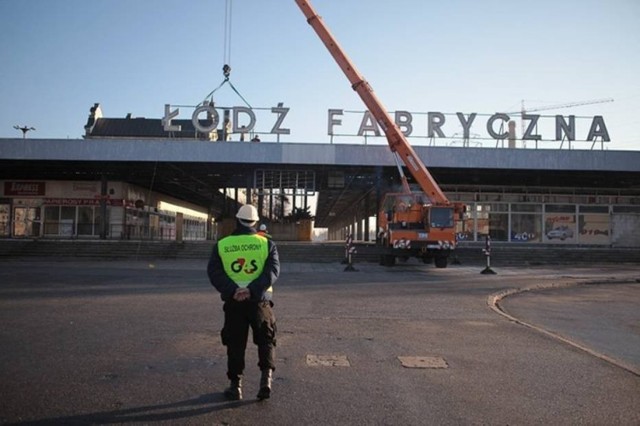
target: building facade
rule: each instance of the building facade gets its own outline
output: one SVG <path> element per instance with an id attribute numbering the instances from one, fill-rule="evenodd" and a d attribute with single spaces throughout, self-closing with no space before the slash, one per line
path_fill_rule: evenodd
<path id="1" fill-rule="evenodd" d="M 399 187 L 397 165 L 387 143 L 373 144 L 252 143 L 239 137 L 213 138 L 195 131 L 185 121 L 181 134 L 163 129 L 162 119 L 103 118 L 98 105 L 93 105 L 83 139 L 0 139 L 0 238 L 96 238 L 203 239 L 216 237 L 215 224 L 232 219 L 238 204 L 255 199 L 265 212 L 275 211 L 273 203 L 278 201 L 283 219 L 285 202 L 307 209 L 306 197 L 315 197 L 315 227 L 326 229 L 327 240 L 342 240 L 351 233 L 357 241 L 372 241 L 377 233 L 374 219 L 384 193 Z M 496 148 L 417 146 L 413 147 L 451 201 L 463 202 L 468 208 L 458 226 L 458 241 L 481 241 L 485 239 L 516 244 L 568 244 L 592 246 L 640 247 L 640 151 Z"/>
<path id="2" fill-rule="evenodd" d="M 74 238 L 97 239 L 102 237 L 107 239 L 202 240 L 207 238 L 207 215 L 197 206 L 123 182 L 107 182 L 107 194 L 102 196 L 101 181 L 9 180 L 2 180 L 0 184 L 0 238 Z"/>

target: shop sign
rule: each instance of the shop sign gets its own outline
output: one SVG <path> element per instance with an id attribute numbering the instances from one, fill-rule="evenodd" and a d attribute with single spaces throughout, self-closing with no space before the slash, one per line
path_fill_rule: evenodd
<path id="1" fill-rule="evenodd" d="M 4 196 L 45 196 L 45 182 L 22 182 L 8 181 L 4 183 Z"/>
<path id="2" fill-rule="evenodd" d="M 73 182 L 72 187 L 72 191 L 75 192 L 85 192 L 96 193 L 97 191 L 97 184 L 93 182 Z"/>
<path id="3" fill-rule="evenodd" d="M 45 198 L 42 205 L 74 206 L 100 206 L 101 201 L 100 196 L 92 199 L 86 198 Z M 124 204 L 122 199 L 115 199 L 105 198 L 106 204 L 110 206 L 121 206 Z"/>

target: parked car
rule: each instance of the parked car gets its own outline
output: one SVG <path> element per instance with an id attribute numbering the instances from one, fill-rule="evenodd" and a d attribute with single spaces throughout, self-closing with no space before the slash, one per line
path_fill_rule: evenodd
<path id="1" fill-rule="evenodd" d="M 564 240 L 567 238 L 573 238 L 573 230 L 567 226 L 560 226 L 557 228 L 550 230 L 546 235 L 549 240 L 556 239 Z"/>

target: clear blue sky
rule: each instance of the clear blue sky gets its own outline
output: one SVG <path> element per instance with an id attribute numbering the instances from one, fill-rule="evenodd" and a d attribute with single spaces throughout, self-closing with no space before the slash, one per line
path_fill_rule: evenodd
<path id="1" fill-rule="evenodd" d="M 640 150 L 640 2 L 636 0 L 447 1 L 403 0 L 336 1 L 317 0 L 312 3 L 389 111 L 482 113 L 518 111 L 522 100 L 529 109 L 555 104 L 614 97 L 615 102 L 540 112 L 544 114 L 603 115 L 612 140 L 607 149 Z M 66 0 L 0 0 L 0 137 L 22 137 L 13 125 L 37 127 L 28 137 L 47 138 L 81 138 L 91 105 L 99 101 L 106 117 L 123 117 L 129 112 L 135 117 L 162 118 L 165 104 L 195 105 L 223 81 L 225 0 L 110 0 L 106 1 Z M 327 109 L 364 110 L 364 106 L 292 0 L 232 0 L 230 63 L 232 67 L 231 82 L 253 107 L 274 107 L 279 101 L 292 109 L 283 126 L 291 129 L 291 135 L 281 138 L 286 142 L 327 142 Z M 241 99 L 226 85 L 213 97 L 218 105 L 244 105 Z M 269 132 L 275 120 L 271 114 L 259 111 L 256 130 Z M 341 131 L 356 133 L 361 116 L 345 114 Z M 461 130 L 454 115 L 443 129 L 448 136 Z M 479 117 L 471 131 L 486 137 L 485 118 Z M 585 139 L 591 120 L 578 122 L 578 139 Z M 421 121 L 415 121 L 415 134 L 426 134 Z M 190 118 L 192 111 L 181 107 L 180 118 Z M 542 130 L 544 138 L 554 138 L 553 130 Z M 415 145 L 428 143 L 427 139 L 415 139 Z M 343 140 L 359 144 L 360 138 Z"/>

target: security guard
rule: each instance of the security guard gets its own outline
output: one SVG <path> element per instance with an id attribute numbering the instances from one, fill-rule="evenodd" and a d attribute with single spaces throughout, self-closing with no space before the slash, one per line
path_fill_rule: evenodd
<path id="1" fill-rule="evenodd" d="M 257 234 L 255 226 L 259 219 L 258 212 L 253 205 L 244 205 L 236 212 L 237 227 L 232 234 L 222 239 L 214 246 L 207 270 L 211 284 L 219 291 L 224 304 L 224 325 L 221 332 L 222 342 L 227 348 L 227 376 L 232 383 L 224 392 L 225 396 L 232 400 L 242 400 L 242 377 L 245 366 L 245 356 L 249 327 L 253 330 L 253 340 L 258 348 L 259 367 L 261 371 L 260 389 L 257 398 L 261 400 L 271 397 L 272 373 L 275 369 L 276 322 L 272 307 L 273 286 L 279 275 L 280 266 L 277 248 L 271 240 Z"/>
<path id="2" fill-rule="evenodd" d="M 261 224 L 258 229 L 257 233 L 267 238 L 271 238 L 271 236 L 268 232 L 268 230 L 266 224 Z"/>

